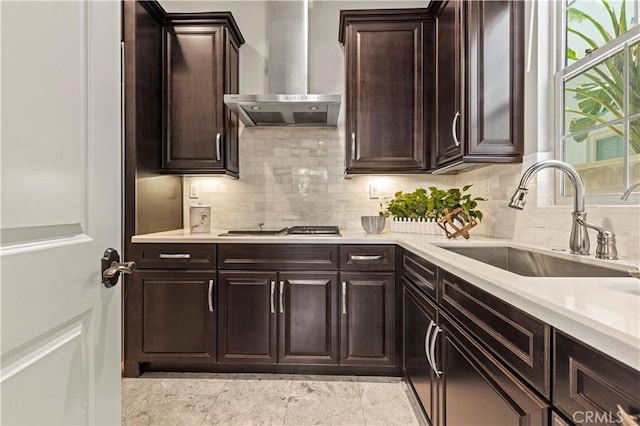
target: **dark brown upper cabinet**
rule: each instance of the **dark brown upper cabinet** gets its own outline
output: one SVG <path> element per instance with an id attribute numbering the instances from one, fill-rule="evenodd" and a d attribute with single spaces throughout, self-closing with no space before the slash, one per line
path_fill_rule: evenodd
<path id="1" fill-rule="evenodd" d="M 431 95 L 426 92 L 425 79 L 433 79 L 433 75 L 426 70 L 423 61 L 425 57 L 431 57 L 433 48 L 433 18 L 423 9 L 382 9 L 378 10 L 341 10 L 339 40 L 344 45 L 346 70 L 346 174 L 405 173 L 424 173 L 428 166 L 426 143 L 430 126 L 425 111 L 425 99 Z"/>
<path id="2" fill-rule="evenodd" d="M 238 93 L 238 72 L 239 48 L 244 42 L 232 15 L 228 13 L 207 13 L 203 14 L 168 14 L 163 29 L 163 156 L 162 167 L 164 172 L 184 174 L 225 174 L 235 177 L 239 175 L 238 146 L 238 117 L 223 104 L 224 93 Z"/>
<path id="3" fill-rule="evenodd" d="M 435 92 L 435 133 L 432 145 L 431 168 L 434 173 L 454 173 L 489 163 L 516 163 L 522 161 L 524 141 L 524 1 L 473 1 L 449 0 L 434 2 L 433 6 L 436 15 Z"/>

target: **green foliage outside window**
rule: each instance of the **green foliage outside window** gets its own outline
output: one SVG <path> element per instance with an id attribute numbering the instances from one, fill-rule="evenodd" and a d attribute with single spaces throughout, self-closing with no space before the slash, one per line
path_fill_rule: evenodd
<path id="1" fill-rule="evenodd" d="M 565 113 L 577 115 L 569 123 L 569 132 L 573 134 L 576 142 L 582 142 L 590 136 L 588 130 L 594 126 L 624 117 L 624 90 L 625 64 L 624 55 L 617 54 L 580 74 L 581 82 L 573 87 L 565 87 L 565 92 L 573 92 L 578 107 L 565 106 Z M 598 0 L 606 19 L 602 20 L 602 16 L 592 16 L 583 11 L 576 5 L 567 9 L 567 32 L 579 38 L 589 46 L 589 50 L 593 50 L 611 41 L 628 31 L 626 11 L 626 0 L 622 1 L 618 10 L 605 0 Z M 635 44 L 629 47 L 629 110 L 631 114 L 640 112 L 640 68 L 639 64 L 640 44 Z M 640 154 L 640 120 L 631 120 L 629 127 L 629 146 L 631 153 Z M 567 46 L 567 60 L 578 60 L 578 54 L 572 46 Z M 620 137 L 624 136 L 620 126 L 610 126 L 611 130 Z M 598 34 L 602 40 L 598 40 L 592 34 Z"/>

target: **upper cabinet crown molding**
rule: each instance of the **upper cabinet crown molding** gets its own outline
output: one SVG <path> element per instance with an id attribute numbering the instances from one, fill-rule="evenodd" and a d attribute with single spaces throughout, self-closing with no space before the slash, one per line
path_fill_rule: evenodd
<path id="1" fill-rule="evenodd" d="M 231 12 L 184 12 L 186 13 L 167 12 L 157 0 L 141 1 L 139 3 L 162 25 L 177 25 L 181 24 L 188 25 L 200 24 L 213 25 L 223 25 L 229 28 L 231 34 L 235 39 L 236 44 L 241 45 L 246 42 Z"/>

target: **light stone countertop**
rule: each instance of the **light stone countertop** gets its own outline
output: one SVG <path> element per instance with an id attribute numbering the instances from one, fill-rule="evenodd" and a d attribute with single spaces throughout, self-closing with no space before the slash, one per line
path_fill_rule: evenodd
<path id="1" fill-rule="evenodd" d="M 551 251 L 551 247 L 542 247 L 538 245 L 517 243 L 512 240 L 491 239 L 473 236 L 470 240 L 458 239 L 449 241 L 445 236 L 383 232 L 377 235 L 368 235 L 363 232 L 341 231 L 342 236 L 219 236 L 224 230 L 213 230 L 209 233 L 198 234 L 183 229 L 135 236 L 132 243 L 266 243 L 291 244 L 299 243 L 328 244 L 396 244 L 424 258 L 438 266 L 521 309 L 535 317 L 640 371 L 640 280 L 633 278 L 554 278 L 524 277 L 443 249 L 437 245 L 480 246 L 505 246 L 518 247 L 550 254 L 582 263 L 587 263 L 625 270 L 638 266 L 638 260 L 626 259 L 615 261 L 598 260 L 592 256 L 581 256 Z"/>

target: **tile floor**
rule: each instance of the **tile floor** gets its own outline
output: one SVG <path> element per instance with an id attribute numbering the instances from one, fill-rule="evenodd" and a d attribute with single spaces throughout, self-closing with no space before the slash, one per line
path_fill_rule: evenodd
<path id="1" fill-rule="evenodd" d="M 257 374 L 168 373 L 147 373 L 138 379 L 122 379 L 122 425 L 341 425 L 420 425 L 408 394 L 409 390 L 401 378 L 382 377 L 328 376 Z"/>

